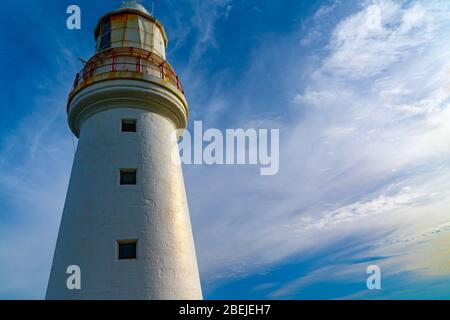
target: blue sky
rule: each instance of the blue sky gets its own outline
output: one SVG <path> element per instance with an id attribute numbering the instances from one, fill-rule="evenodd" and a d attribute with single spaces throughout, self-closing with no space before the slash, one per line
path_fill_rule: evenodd
<path id="1" fill-rule="evenodd" d="M 190 128 L 195 120 L 202 120 L 204 127 L 224 128 L 280 128 L 280 173 L 275 176 L 260 176 L 258 168 L 247 166 L 184 166 L 184 172 L 205 298 L 311 299 L 450 298 L 450 69 L 450 4 L 446 1 L 392 1 L 388 0 L 344 1 L 169 0 L 156 2 L 155 13 L 165 26 L 169 39 L 168 59 L 182 79 L 190 106 Z M 82 67 L 77 57 L 88 59 L 94 52 L 93 29 L 100 15 L 118 7 L 121 1 L 93 1 L 19 0 L 2 5 L 1 54 L 0 181 L 0 299 L 42 299 L 44 295 L 76 143 L 66 124 L 65 105 L 75 74 Z M 382 291 L 369 291 L 366 287 L 366 266 L 377 263 L 382 269 Z M 82 30 L 70 31 L 65 26 L 66 8 L 71 4 L 80 5 L 82 13 Z"/>

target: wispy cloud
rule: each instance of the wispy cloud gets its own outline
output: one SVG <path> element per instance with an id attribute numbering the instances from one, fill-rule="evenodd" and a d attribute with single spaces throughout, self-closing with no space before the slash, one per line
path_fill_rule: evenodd
<path id="1" fill-rule="evenodd" d="M 0 168 L 2 172 L 0 179 L 0 196 L 2 204 L 0 230 L 3 240 L 0 246 L 0 253 L 5 257 L 0 264 L 0 299 L 40 299 L 44 297 L 55 243 L 69 177 L 76 142 L 72 140 L 65 114 L 65 104 L 75 70 L 75 57 L 62 46 L 55 46 L 59 53 L 54 66 L 65 72 L 43 78 L 38 94 L 28 101 L 29 114 L 18 121 L 15 127 L 2 137 L 0 145 Z"/>
<path id="2" fill-rule="evenodd" d="M 189 17 L 175 10 L 176 22 L 176 26 L 172 35 L 176 44 L 171 50 L 176 50 L 185 45 L 188 39 L 192 42 L 188 44 L 192 49 L 189 56 L 189 66 L 195 66 L 203 56 L 207 50 L 213 48 L 217 49 L 217 44 L 215 32 L 216 25 L 220 19 L 226 19 L 229 13 L 232 9 L 232 0 L 215 0 L 211 1 L 191 0 L 189 2 L 192 13 L 189 20 L 190 21 L 182 20 L 181 15 L 185 19 Z M 173 6 L 178 6 L 175 2 Z M 189 67 L 185 69 L 191 69 Z"/>
<path id="3" fill-rule="evenodd" d="M 0 226 L 3 241 L 0 245 L 0 253 L 5 257 L 0 265 L 0 298 L 43 298 L 50 267 L 55 242 L 66 191 L 72 158 L 74 152 L 69 132 L 65 125 L 64 104 L 60 104 L 67 95 L 59 93 L 51 99 L 38 99 L 37 104 L 41 106 L 35 109 L 36 113 L 26 118 L 9 136 L 3 137 L 3 146 L 0 151 L 1 162 L 0 167 L 3 173 L 0 179 L 0 192 L 2 199 L 2 222 Z"/>
<path id="4" fill-rule="evenodd" d="M 435 23 L 421 3 L 406 7 L 401 2 L 383 1 L 372 2 L 372 3 L 356 14 L 342 21 L 335 29 L 330 44 L 331 55 L 324 62 L 324 69 L 337 75 L 357 79 L 375 76 L 394 64 L 413 54 L 415 50 L 419 50 L 433 39 L 433 23 Z"/>
<path id="5" fill-rule="evenodd" d="M 187 178 L 202 270 L 208 279 L 234 275 L 274 265 L 294 256 L 310 256 L 347 237 L 358 236 L 360 242 L 372 247 L 379 244 L 376 253 L 393 252 L 376 239 L 390 234 L 393 240 L 399 235 L 396 230 L 412 230 L 442 225 L 448 222 L 448 193 L 443 191 L 450 187 L 447 161 L 450 154 L 449 114 L 448 62 L 444 52 L 450 50 L 448 37 L 450 24 L 444 17 L 449 8 L 438 1 L 393 2 L 389 1 L 367 1 L 357 12 L 342 18 L 333 31 L 326 50 L 319 59 L 315 59 L 315 67 L 304 68 L 300 58 L 286 50 L 282 63 L 299 72 L 304 88 L 299 91 L 297 83 L 282 82 L 281 92 L 296 92 L 291 97 L 285 96 L 284 104 L 296 106 L 298 114 L 285 122 L 282 132 L 280 175 L 269 179 L 257 178 L 250 168 L 204 169 L 187 168 Z M 236 101 L 261 101 L 256 95 L 266 95 L 261 86 L 258 90 L 248 91 L 237 97 Z M 254 53 L 254 64 L 258 66 L 266 59 L 267 51 L 263 48 Z M 250 67 L 253 79 L 264 78 L 268 68 Z M 416 265 L 397 259 L 398 271 L 417 270 Z M 294 34 L 285 40 L 291 47 L 298 35 Z M 277 68 L 270 68 L 270 76 L 277 78 Z M 263 104 L 257 108 L 275 110 Z M 219 185 L 211 187 L 212 181 L 220 181 Z M 298 42 L 298 52 L 302 51 L 303 44 Z M 402 251 L 397 247 L 394 254 L 401 255 Z M 273 125 L 272 119 L 267 119 L 267 126 Z M 278 65 L 272 54 L 272 65 Z M 259 123 L 264 126 L 264 116 Z"/>

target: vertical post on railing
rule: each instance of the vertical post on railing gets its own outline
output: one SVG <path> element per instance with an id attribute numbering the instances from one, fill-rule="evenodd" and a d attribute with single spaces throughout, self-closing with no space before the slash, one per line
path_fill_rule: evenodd
<path id="1" fill-rule="evenodd" d="M 165 77 L 165 69 L 164 64 L 161 64 L 161 79 L 163 79 L 164 81 Z"/>
<path id="2" fill-rule="evenodd" d="M 180 91 L 180 82 L 179 77 L 177 74 L 176 76 L 177 87 Z"/>
<path id="3" fill-rule="evenodd" d="M 138 57 L 137 60 L 136 68 L 136 72 L 141 72 L 141 57 Z"/>
<path id="4" fill-rule="evenodd" d="M 114 72 L 116 71 L 116 56 L 114 52 L 112 55 L 112 66 L 111 71 Z"/>

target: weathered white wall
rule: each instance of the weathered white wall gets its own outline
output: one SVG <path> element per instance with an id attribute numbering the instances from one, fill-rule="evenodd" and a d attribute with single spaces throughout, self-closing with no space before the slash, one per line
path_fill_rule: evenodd
<path id="1" fill-rule="evenodd" d="M 125 105 L 96 113 L 86 119 L 82 125 L 54 257 L 47 293 L 47 299 L 201 299 L 202 295 L 181 167 L 169 159 L 177 141 L 173 136 L 174 123 L 163 116 L 117 101 Z M 138 239 L 137 260 L 117 260 L 117 239 Z M 81 267 L 81 290 L 68 290 L 66 286 L 66 267 L 74 264 Z M 119 186 L 119 168 L 137 168 L 137 186 Z M 121 132 L 121 118 L 137 118 L 137 133 Z"/>

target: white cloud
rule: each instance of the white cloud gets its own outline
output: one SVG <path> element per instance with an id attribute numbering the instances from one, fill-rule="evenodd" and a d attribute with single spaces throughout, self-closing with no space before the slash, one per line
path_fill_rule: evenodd
<path id="1" fill-rule="evenodd" d="M 433 40 L 432 20 L 425 14 L 425 10 L 421 4 L 405 7 L 401 2 L 385 1 L 373 1 L 371 4 L 356 14 L 342 21 L 335 29 L 330 46 L 331 54 L 324 62 L 324 72 L 330 72 L 343 77 L 358 79 L 376 76 L 391 66 Z"/>

